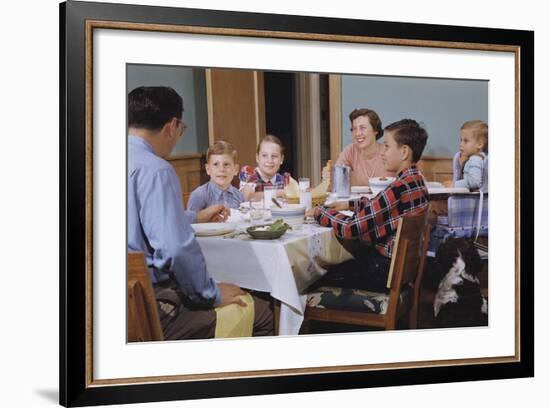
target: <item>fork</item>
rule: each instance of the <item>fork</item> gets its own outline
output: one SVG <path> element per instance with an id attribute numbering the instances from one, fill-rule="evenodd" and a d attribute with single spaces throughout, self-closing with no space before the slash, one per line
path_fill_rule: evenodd
<path id="1" fill-rule="evenodd" d="M 277 207 L 282 208 L 281 204 L 273 197 L 272 196 L 272 201 Z"/>

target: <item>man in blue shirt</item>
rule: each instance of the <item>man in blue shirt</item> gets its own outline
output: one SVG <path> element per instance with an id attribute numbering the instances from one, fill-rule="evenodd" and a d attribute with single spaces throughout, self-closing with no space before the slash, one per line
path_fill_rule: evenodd
<path id="1" fill-rule="evenodd" d="M 170 87 L 139 87 L 128 94 L 128 250 L 145 253 L 159 308 L 165 339 L 214 338 L 216 319 L 214 308 L 234 303 L 244 306 L 244 302 L 238 297 L 245 293 L 237 286 L 227 283 L 216 283 L 208 273 L 203 255 L 190 224 L 194 222 L 223 221 L 227 216 L 227 209 L 222 205 L 211 206 L 199 212 L 185 211 L 179 180 L 173 168 L 166 160 L 187 127 L 182 120 L 183 105 L 182 98 Z M 273 335 L 273 320 L 268 301 L 254 297 L 255 317 L 253 335 Z"/>

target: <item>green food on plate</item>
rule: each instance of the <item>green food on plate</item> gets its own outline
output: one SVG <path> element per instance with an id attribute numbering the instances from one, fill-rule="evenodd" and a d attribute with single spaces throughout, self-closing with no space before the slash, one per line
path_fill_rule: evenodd
<path id="1" fill-rule="evenodd" d="M 283 230 L 285 231 L 289 229 L 292 229 L 292 227 L 281 219 L 277 219 L 275 222 L 269 225 L 268 226 L 267 230 L 272 231 L 279 231 Z"/>

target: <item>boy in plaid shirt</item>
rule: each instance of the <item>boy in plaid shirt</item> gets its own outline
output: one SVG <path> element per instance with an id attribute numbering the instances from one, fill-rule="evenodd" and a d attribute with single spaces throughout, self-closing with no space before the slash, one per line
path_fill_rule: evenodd
<path id="1" fill-rule="evenodd" d="M 371 199 L 364 197 L 359 200 L 335 203 L 330 208 L 316 207 L 307 215 L 312 215 L 322 226 L 333 227 L 337 236 L 344 239 L 357 239 L 361 241 L 360 251 L 354 254 L 355 259 L 332 268 L 315 286 L 334 286 L 379 291 L 387 291 L 386 284 L 398 222 L 402 216 L 414 215 L 427 211 L 429 203 L 428 192 L 422 175 L 416 166 L 426 144 L 428 135 L 425 129 L 412 119 L 404 119 L 387 126 L 384 130 L 384 148 L 382 154 L 382 160 L 386 170 L 397 174 L 397 178 L 384 190 Z M 355 212 L 354 216 L 347 216 L 338 211 L 349 209 Z"/>

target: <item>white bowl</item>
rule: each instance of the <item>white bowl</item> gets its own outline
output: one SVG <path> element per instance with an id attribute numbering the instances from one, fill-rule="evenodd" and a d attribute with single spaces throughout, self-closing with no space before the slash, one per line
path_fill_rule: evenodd
<path id="1" fill-rule="evenodd" d="M 369 179 L 369 183 L 373 194 L 375 195 L 379 193 L 379 192 L 383 190 L 395 180 L 395 177 L 375 177 Z"/>

